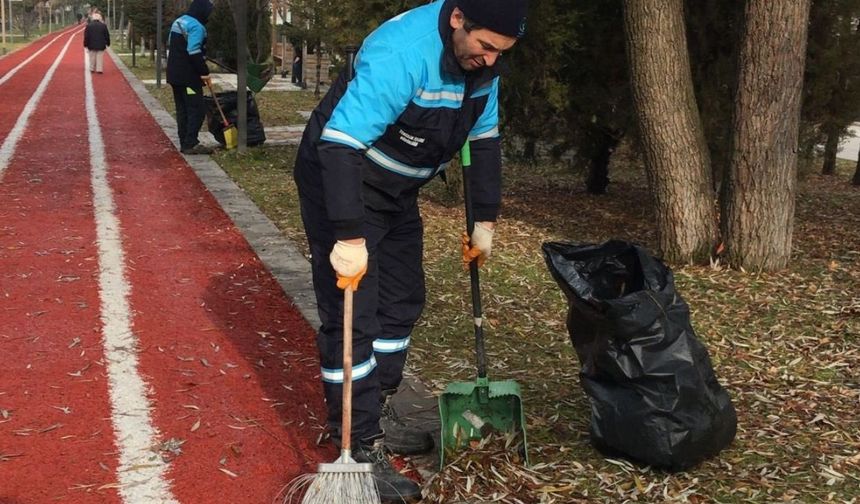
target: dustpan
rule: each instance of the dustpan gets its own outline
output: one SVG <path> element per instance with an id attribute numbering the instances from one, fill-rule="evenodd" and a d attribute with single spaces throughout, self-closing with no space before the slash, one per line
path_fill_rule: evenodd
<path id="1" fill-rule="evenodd" d="M 477 379 L 473 382 L 455 382 L 448 384 L 439 401 L 441 428 L 440 459 L 443 468 L 447 457 L 468 446 L 473 442 L 500 433 L 506 433 L 515 437 L 521 435 L 521 443 L 514 443 L 520 450 L 524 461 L 528 464 L 525 422 L 520 386 L 514 380 L 491 381 L 487 375 L 486 354 L 484 344 L 479 276 L 477 259 L 469 263 L 477 365 Z M 472 234 L 475 225 L 470 192 L 470 171 L 471 161 L 468 140 L 461 151 L 461 158 L 468 237 Z"/>

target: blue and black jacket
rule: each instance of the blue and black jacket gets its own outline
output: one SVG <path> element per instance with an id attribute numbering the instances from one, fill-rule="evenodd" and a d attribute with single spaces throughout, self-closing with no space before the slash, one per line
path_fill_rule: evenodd
<path id="1" fill-rule="evenodd" d="M 357 55 L 353 80 L 347 84 L 346 72 L 342 73 L 311 116 L 300 145 L 294 173 L 300 195 L 324 207 L 338 239 L 360 237 L 366 208 L 381 213 L 397 213 L 415 205 L 418 189 L 443 170 L 467 139 L 471 139 L 472 161 L 472 191 L 476 221 L 495 221 L 500 206 L 501 164 L 498 123 L 499 76 L 495 66 L 465 73 L 459 65 L 452 50 L 449 18 L 455 5 L 454 0 L 433 3 L 408 11 L 384 23 L 365 39 Z"/>
<path id="2" fill-rule="evenodd" d="M 208 0 L 194 0 L 186 13 L 175 20 L 172 25 L 168 38 L 167 82 L 172 85 L 192 87 L 196 89 L 202 86 L 201 77 L 210 74 L 205 59 L 205 48 L 207 36 L 205 25 L 213 9 L 213 4 Z"/>

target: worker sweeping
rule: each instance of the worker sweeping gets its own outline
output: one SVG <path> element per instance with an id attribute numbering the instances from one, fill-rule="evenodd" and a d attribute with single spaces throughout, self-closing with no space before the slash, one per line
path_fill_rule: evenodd
<path id="1" fill-rule="evenodd" d="M 411 501 L 421 497 L 418 485 L 390 467 L 388 453 L 413 454 L 431 450 L 434 442 L 428 432 L 410 428 L 400 421 L 388 400 L 399 386 L 413 328 L 424 307 L 423 227 L 417 203 L 418 189 L 441 172 L 468 138 L 471 142 L 471 193 L 476 221 L 464 259 L 483 261 L 491 256 L 494 228 L 500 205 L 501 158 L 498 122 L 499 60 L 525 33 L 527 0 L 443 0 L 410 10 L 384 23 L 364 40 L 355 62 L 353 79 L 343 72 L 311 116 L 298 151 L 294 175 L 298 188 L 303 220 L 311 252 L 314 286 L 321 323 L 318 339 L 329 426 L 335 444 L 341 444 L 343 301 L 343 288 L 354 286 L 352 432 L 351 455 L 356 462 L 371 463 L 382 501 L 392 502 Z M 452 244 L 452 251 L 460 248 L 459 242 Z"/>
<path id="2" fill-rule="evenodd" d="M 198 137 L 206 112 L 203 96 L 203 85 L 212 85 L 205 57 L 205 49 L 207 34 L 205 26 L 214 7 L 210 0 L 193 0 L 187 11 L 173 22 L 168 39 L 167 80 L 173 91 L 180 148 L 183 154 L 212 154 L 212 149 L 201 144 Z"/>

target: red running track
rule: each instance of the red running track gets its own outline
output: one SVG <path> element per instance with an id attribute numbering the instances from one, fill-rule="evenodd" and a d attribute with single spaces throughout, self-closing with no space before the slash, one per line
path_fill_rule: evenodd
<path id="1" fill-rule="evenodd" d="M 0 442 L 0 503 L 80 502 L 85 503 L 154 503 L 133 490 L 124 475 L 151 466 L 164 466 L 162 502 L 199 503 L 270 503 L 292 478 L 335 456 L 333 450 L 316 446 L 324 416 L 314 333 L 210 194 L 168 140 L 110 59 L 105 59 L 105 74 L 92 76 L 99 129 L 104 142 L 107 178 L 119 224 L 130 321 L 138 377 L 146 384 L 143 412 L 156 433 L 149 447 L 128 455 L 128 440 L 117 437 L 132 415 L 118 415 L 117 397 L 126 397 L 122 379 L 111 381 L 112 354 L 107 349 L 102 297 L 116 294 L 100 287 L 101 264 L 96 227 L 92 172 L 99 159 L 90 157 L 83 50 L 77 33 L 4 170 L 0 165 Z M 15 96 L 16 107 L 1 109 L 0 144 L 4 141 L 25 103 L 65 44 L 61 38 L 0 87 L 0 95 Z M 14 54 L 21 61 L 41 47 L 36 44 Z M 147 462 L 123 467 L 125 455 Z M 0 58 L 0 72 L 10 66 Z"/>

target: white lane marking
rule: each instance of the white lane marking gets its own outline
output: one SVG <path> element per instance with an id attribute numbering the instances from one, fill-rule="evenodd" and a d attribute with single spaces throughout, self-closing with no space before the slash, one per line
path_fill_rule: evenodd
<path id="1" fill-rule="evenodd" d="M 0 147 L 0 181 L 2 181 L 3 176 L 8 165 L 14 154 L 18 142 L 23 135 L 25 131 L 30 117 L 36 108 L 55 71 L 66 52 L 73 38 L 71 36 L 62 50 L 46 74 L 20 114 L 16 123 Z"/>
<path id="2" fill-rule="evenodd" d="M 91 176 L 99 258 L 99 283 L 102 327 L 112 412 L 112 419 L 119 451 L 119 465 L 117 471 L 120 495 L 125 504 L 177 503 L 165 475 L 169 467 L 153 449 L 158 444 L 159 434 L 153 425 L 150 415 L 151 405 L 147 397 L 147 385 L 138 372 L 138 340 L 132 329 L 132 319 L 128 300 L 131 289 L 126 277 L 123 247 L 119 221 L 115 213 L 115 205 L 107 174 L 108 168 L 105 156 L 105 148 L 96 110 L 88 57 L 85 50 L 84 61 L 87 118 L 90 150 Z"/>
<path id="3" fill-rule="evenodd" d="M 55 37 L 46 44 L 40 49 L 32 55 L 1 77 L 0 78 L 0 85 L 4 84 L 7 81 L 16 73 L 22 68 L 31 62 L 35 58 L 61 37 L 67 34 L 66 32 Z M 83 30 L 79 30 L 79 31 L 71 33 L 70 38 L 77 34 Z"/>

